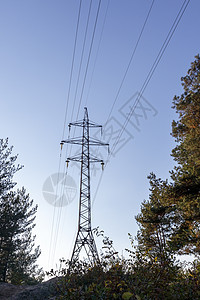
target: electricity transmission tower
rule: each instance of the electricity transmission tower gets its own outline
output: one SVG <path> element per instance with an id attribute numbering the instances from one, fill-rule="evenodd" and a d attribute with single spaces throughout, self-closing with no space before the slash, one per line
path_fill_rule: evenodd
<path id="1" fill-rule="evenodd" d="M 69 129 L 72 126 L 82 127 L 83 130 L 82 137 L 74 138 L 61 141 L 61 148 L 64 143 L 73 144 L 82 146 L 82 150 L 80 154 L 72 157 L 67 158 L 67 162 L 72 161 L 81 162 L 80 190 L 79 211 L 78 230 L 74 247 L 71 259 L 71 263 L 78 260 L 80 252 L 84 248 L 88 258 L 90 265 L 99 264 L 99 258 L 91 227 L 91 209 L 90 186 L 90 163 L 100 162 L 103 169 L 104 162 L 91 154 L 90 151 L 90 146 L 109 146 L 109 144 L 100 141 L 89 136 L 89 129 L 92 128 L 102 127 L 102 126 L 90 121 L 89 121 L 87 108 L 85 108 L 84 116 L 84 120 L 74 122 L 69 124 Z"/>

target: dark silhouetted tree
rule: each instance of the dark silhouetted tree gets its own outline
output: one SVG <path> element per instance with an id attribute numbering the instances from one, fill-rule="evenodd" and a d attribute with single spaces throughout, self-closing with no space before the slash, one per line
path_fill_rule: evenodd
<path id="1" fill-rule="evenodd" d="M 174 210 L 174 206 L 168 203 L 168 190 L 169 186 L 167 181 L 163 181 L 156 178 L 155 174 L 151 173 L 149 177 L 150 185 L 151 186 L 150 191 L 149 200 L 143 202 L 141 206 L 141 213 L 136 216 L 136 220 L 139 226 L 139 230 L 137 236 L 138 246 L 141 252 L 148 255 L 149 259 L 153 262 L 155 262 L 161 266 L 159 267 L 165 267 L 169 263 L 170 263 L 173 252 L 170 246 L 170 238 L 174 228 L 174 219 L 175 215 Z"/>
<path id="2" fill-rule="evenodd" d="M 36 261 L 40 254 L 39 247 L 34 248 L 34 244 L 35 236 L 32 236 L 32 230 L 35 225 L 34 223 L 37 206 L 33 207 L 33 200 L 30 200 L 29 196 L 24 188 L 16 191 L 12 190 L 16 183 L 13 182 L 13 176 L 17 171 L 21 169 L 21 166 L 15 166 L 15 162 L 18 156 L 12 156 L 12 147 L 8 148 L 8 139 L 4 140 L 0 139 L 0 144 L 0 219 L 0 281 L 7 281 L 18 284 L 25 282 L 28 283 L 34 283 L 37 276 L 40 276 L 41 270 L 37 269 Z"/>

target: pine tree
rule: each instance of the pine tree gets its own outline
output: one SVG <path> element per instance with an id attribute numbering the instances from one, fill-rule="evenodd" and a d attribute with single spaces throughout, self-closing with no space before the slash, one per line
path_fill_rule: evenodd
<path id="1" fill-rule="evenodd" d="M 180 97 L 174 96 L 173 105 L 179 117 L 178 121 L 172 121 L 172 136 L 175 137 L 177 145 L 172 151 L 172 155 L 177 164 L 171 172 L 172 184 L 157 178 L 153 173 L 149 176 L 151 186 L 149 200 L 142 203 L 141 212 L 136 218 L 139 225 L 138 240 L 139 248 L 149 252 L 152 256 L 157 258 L 162 264 L 165 259 L 173 254 L 191 254 L 200 255 L 200 57 L 197 55 L 189 70 L 187 76 L 181 78 L 184 92 Z"/>
<path id="2" fill-rule="evenodd" d="M 173 121 L 172 126 L 172 136 L 176 138 L 177 146 L 172 150 L 172 155 L 177 163 L 177 165 L 171 173 L 174 184 L 172 191 L 172 197 L 177 209 L 177 214 L 179 214 L 179 222 L 173 236 L 172 243 L 174 247 L 182 253 L 187 253 L 200 254 L 200 57 L 197 55 L 194 62 L 192 63 L 187 75 L 181 79 L 184 90 L 184 92 L 180 97 L 174 96 L 173 107 L 179 115 L 178 121 Z"/>
<path id="3" fill-rule="evenodd" d="M 16 184 L 17 183 L 13 182 L 13 177 L 16 172 L 22 168 L 23 167 L 19 165 L 15 166 L 15 162 L 17 158 L 17 155 L 13 156 L 11 156 L 13 148 L 13 145 L 12 147 L 8 147 L 8 137 L 5 141 L 2 139 L 0 139 L 0 197 L 2 196 L 8 191 L 13 188 Z"/>
<path id="4" fill-rule="evenodd" d="M 173 229 L 174 215 L 174 206 L 168 204 L 168 192 L 169 186 L 167 181 L 163 181 L 156 178 L 155 174 L 151 173 L 148 177 L 150 182 L 150 193 L 149 200 L 143 202 L 141 206 L 141 213 L 136 216 L 136 220 L 139 226 L 139 230 L 137 236 L 139 250 L 144 254 L 148 254 L 148 256 L 152 262 L 157 262 L 160 266 L 164 267 L 171 261 L 171 257 L 173 252 L 170 246 L 170 237 L 172 233 Z"/>
<path id="5" fill-rule="evenodd" d="M 18 156 L 11 156 L 13 149 L 8 147 L 8 138 L 4 142 L 1 138 L 0 143 L 0 185 L 1 189 L 0 198 L 0 281 L 8 281 L 17 284 L 24 282 L 31 283 L 35 281 L 35 277 L 41 273 L 41 270 L 37 270 L 36 261 L 40 254 L 40 250 L 39 247 L 34 248 L 34 244 L 35 236 L 32 237 L 32 230 L 35 226 L 34 222 L 37 209 L 37 206 L 33 207 L 33 200 L 30 200 L 29 196 L 24 188 L 16 191 L 12 190 L 16 183 L 13 182 L 13 176 L 17 171 L 21 169 L 21 166 L 15 166 L 15 162 Z"/>

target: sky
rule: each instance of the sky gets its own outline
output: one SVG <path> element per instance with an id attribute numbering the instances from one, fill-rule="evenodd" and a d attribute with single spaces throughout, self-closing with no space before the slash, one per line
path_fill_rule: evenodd
<path id="1" fill-rule="evenodd" d="M 181 77 L 186 75 L 191 63 L 199 52 L 200 4 L 198 0 L 190 1 L 179 23 L 133 113 L 130 115 L 131 108 L 138 96 L 150 70 L 158 54 L 183 3 L 188 1 L 176 0 L 155 0 L 144 28 L 144 23 L 152 3 L 150 0 L 101 0 L 98 17 L 96 22 L 99 0 L 92 3 L 86 38 L 84 43 L 90 0 L 82 0 L 76 43 L 75 53 L 74 48 L 79 8 L 79 0 L 0 0 L 0 122 L 1 138 L 9 137 L 9 144 L 14 146 L 13 153 L 19 154 L 17 162 L 25 166 L 15 177 L 18 188 L 24 186 L 38 208 L 35 227 L 36 245 L 40 245 L 41 253 L 38 264 L 46 270 L 58 267 L 60 257 L 70 259 L 77 229 L 80 171 L 80 166 L 70 163 L 67 170 L 65 162 L 66 158 L 80 152 L 80 148 L 64 146 L 60 152 L 60 141 L 69 137 L 80 136 L 81 132 L 72 130 L 69 135 L 67 123 L 83 119 L 85 105 L 87 107 L 90 119 L 96 123 L 104 125 L 102 135 L 95 130 L 90 132 L 91 136 L 110 143 L 111 149 L 127 117 L 130 116 L 126 127 L 103 173 L 99 164 L 91 168 L 92 227 L 98 227 L 114 241 L 114 247 L 121 254 L 125 252 L 124 248 L 131 248 L 127 233 L 136 235 L 138 228 L 134 217 L 139 213 L 142 201 L 148 199 L 149 191 L 148 175 L 153 172 L 159 177 L 170 180 L 169 171 L 173 169 L 174 162 L 170 154 L 175 144 L 170 132 L 172 120 L 178 118 L 172 107 L 173 96 L 182 94 Z M 90 152 L 97 154 L 106 161 L 108 156 L 106 148 L 102 147 L 96 152 Z M 54 201 L 55 194 L 63 200 L 63 206 L 57 207 Z M 134 55 L 125 78 L 124 77 L 131 55 Z M 101 248 L 101 241 L 96 238 L 97 248 Z"/>

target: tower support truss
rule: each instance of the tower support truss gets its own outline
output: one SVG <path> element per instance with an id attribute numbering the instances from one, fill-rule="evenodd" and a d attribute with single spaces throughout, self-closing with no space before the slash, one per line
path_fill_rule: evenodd
<path id="1" fill-rule="evenodd" d="M 80 251 L 84 248 L 88 258 L 90 264 L 92 265 L 100 263 L 97 249 L 93 235 L 92 231 L 91 222 L 91 205 L 90 182 L 90 164 L 95 162 L 99 162 L 103 165 L 103 161 L 94 156 L 90 154 L 90 146 L 109 146 L 109 144 L 101 142 L 100 140 L 94 139 L 90 137 L 89 133 L 90 128 L 102 127 L 102 126 L 90 121 L 89 120 L 87 108 L 85 108 L 84 116 L 83 120 L 74 122 L 69 124 L 69 128 L 72 126 L 82 127 L 82 137 L 78 138 L 74 138 L 61 141 L 61 147 L 65 143 L 72 144 L 81 145 L 82 149 L 81 154 L 71 157 L 67 157 L 67 162 L 72 161 L 81 162 L 80 188 L 79 209 L 78 230 L 71 258 L 71 262 L 79 260 Z"/>

